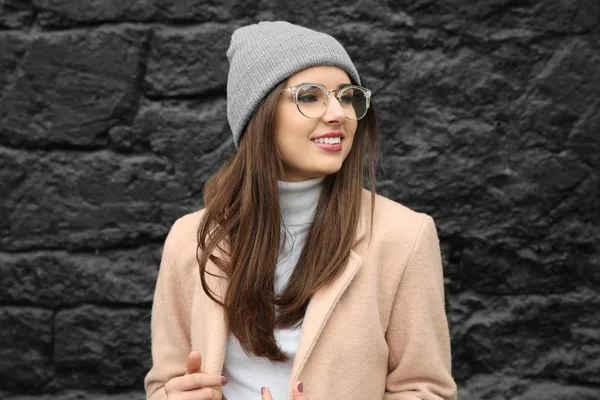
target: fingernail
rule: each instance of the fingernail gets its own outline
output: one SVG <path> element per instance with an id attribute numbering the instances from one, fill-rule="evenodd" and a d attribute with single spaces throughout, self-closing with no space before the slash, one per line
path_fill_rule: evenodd
<path id="1" fill-rule="evenodd" d="M 261 387 L 261 394 L 264 394 L 265 390 L 265 387 Z"/>
<path id="2" fill-rule="evenodd" d="M 303 384 L 301 381 L 297 386 L 299 392 L 302 393 L 303 393 Z"/>
<path id="3" fill-rule="evenodd" d="M 222 384 L 223 385 L 227 384 L 228 380 L 225 376 L 222 376 L 221 380 Z"/>

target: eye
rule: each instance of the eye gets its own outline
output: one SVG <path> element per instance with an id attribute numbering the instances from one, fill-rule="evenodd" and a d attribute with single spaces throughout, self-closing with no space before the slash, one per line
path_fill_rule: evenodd
<path id="1" fill-rule="evenodd" d="M 306 93 L 308 94 L 305 94 L 298 96 L 298 101 L 301 102 L 314 102 L 318 101 L 318 97 L 315 95 L 310 93 Z"/>
<path id="2" fill-rule="evenodd" d="M 341 89 L 341 94 L 339 98 L 340 103 L 345 104 L 352 104 L 354 95 L 354 90 L 351 88 L 347 88 L 345 89 Z"/>
<path id="3" fill-rule="evenodd" d="M 339 99 L 341 103 L 350 104 L 352 103 L 353 97 L 351 94 L 348 94 L 344 93 Z"/>

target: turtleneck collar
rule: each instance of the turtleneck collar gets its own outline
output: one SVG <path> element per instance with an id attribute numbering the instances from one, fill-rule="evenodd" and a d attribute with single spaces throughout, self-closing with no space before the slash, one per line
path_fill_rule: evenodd
<path id="1" fill-rule="evenodd" d="M 312 223 L 325 177 L 323 176 L 300 182 L 296 182 L 278 181 L 281 214 L 283 223 L 288 226 L 310 224 Z"/>

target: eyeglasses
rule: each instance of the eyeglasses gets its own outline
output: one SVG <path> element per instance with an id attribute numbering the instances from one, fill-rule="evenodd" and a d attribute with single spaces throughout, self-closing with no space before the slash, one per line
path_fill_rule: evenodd
<path id="1" fill-rule="evenodd" d="M 347 119 L 354 120 L 359 120 L 365 116 L 370 104 L 371 91 L 363 87 L 356 85 L 350 85 L 337 89 L 328 90 L 323 85 L 316 83 L 308 83 L 290 87 L 284 89 L 283 93 L 291 92 L 294 97 L 294 101 L 300 113 L 308 118 L 315 119 L 321 118 L 325 114 L 328 107 L 329 97 L 330 93 L 337 92 L 336 97 L 340 104 L 344 112 Z"/>

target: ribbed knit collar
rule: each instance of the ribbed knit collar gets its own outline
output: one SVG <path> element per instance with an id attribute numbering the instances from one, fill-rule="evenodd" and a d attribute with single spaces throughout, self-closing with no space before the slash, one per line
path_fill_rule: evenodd
<path id="1" fill-rule="evenodd" d="M 323 176 L 300 182 L 294 182 L 278 181 L 281 215 L 284 224 L 288 226 L 310 224 L 313 220 L 325 176 Z"/>

